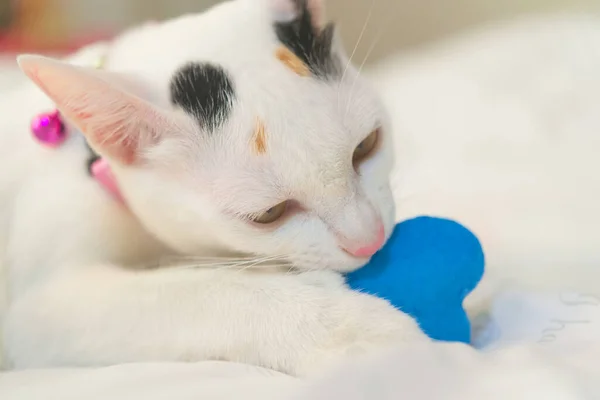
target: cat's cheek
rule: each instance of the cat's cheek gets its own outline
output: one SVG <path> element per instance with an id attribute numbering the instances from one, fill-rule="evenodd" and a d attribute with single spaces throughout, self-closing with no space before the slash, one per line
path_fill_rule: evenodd
<path id="1" fill-rule="evenodd" d="M 307 234 L 306 237 L 314 240 L 314 242 L 299 249 L 290 256 L 290 260 L 297 268 L 311 270 L 332 270 L 338 272 L 349 272 L 357 269 L 366 264 L 366 260 L 353 257 L 341 249 L 337 244 L 334 239 L 328 237 L 318 241 L 318 234 L 312 235 Z"/>
<path id="2" fill-rule="evenodd" d="M 388 183 L 394 166 L 394 155 L 393 150 L 389 142 L 389 133 L 383 132 L 380 141 L 382 141 L 374 153 L 367 159 L 363 161 L 357 169 L 357 176 L 361 186 L 367 191 L 372 190 L 384 183 Z"/>

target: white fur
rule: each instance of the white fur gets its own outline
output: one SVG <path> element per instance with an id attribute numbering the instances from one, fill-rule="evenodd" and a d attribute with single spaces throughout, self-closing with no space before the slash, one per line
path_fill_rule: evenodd
<path id="1" fill-rule="evenodd" d="M 109 198 L 85 172 L 86 150 L 81 136 L 73 135 L 60 149 L 48 150 L 32 140 L 27 124 L 34 115 L 52 108 L 54 103 L 31 83 L 3 97 L 0 108 L 7 117 L 0 120 L 2 163 L 0 190 L 2 265 L 8 272 L 8 308 L 3 325 L 7 363 L 16 368 L 73 365 L 103 365 L 134 361 L 222 359 L 256 364 L 294 374 L 307 374 L 343 355 L 409 340 L 426 340 L 413 320 L 379 299 L 349 291 L 334 270 L 352 270 L 366 261 L 349 256 L 340 245 L 372 241 L 378 221 L 382 219 L 388 236 L 394 223 L 394 207 L 387 179 L 392 166 L 391 139 L 386 114 L 375 95 L 350 66 L 340 84 L 298 77 L 276 60 L 271 1 L 237 0 L 219 5 L 205 13 L 132 30 L 109 44 L 92 45 L 69 60 L 71 64 L 90 65 L 102 54 L 108 54 L 107 72 L 101 73 L 30 55 L 19 60 L 23 70 L 40 85 L 76 127 L 83 127 L 92 145 L 110 161 L 131 212 Z M 209 61 L 223 66 L 232 76 L 238 98 L 231 117 L 220 131 L 207 136 L 189 117 L 169 106 L 168 83 L 175 70 L 190 61 Z M 291 197 L 305 207 L 274 228 L 253 226 L 238 215 L 264 210 Z M 379 123 L 383 128 L 382 148 L 355 172 L 350 161 L 353 149 Z M 266 122 L 268 154 L 253 156 L 250 139 L 257 116 Z M 128 135 L 140 140 L 139 163 L 124 165 L 117 151 Z M 222 267 L 210 257 L 254 254 L 258 258 L 236 263 L 230 260 Z M 183 256 L 192 256 L 185 266 L 139 271 Z M 262 260 L 272 265 L 257 271 L 245 268 Z M 126 135 L 111 143 L 108 128 Z M 308 271 L 293 273 L 281 272 L 292 264 Z M 91 116 L 84 122 L 76 117 L 82 110 Z"/>

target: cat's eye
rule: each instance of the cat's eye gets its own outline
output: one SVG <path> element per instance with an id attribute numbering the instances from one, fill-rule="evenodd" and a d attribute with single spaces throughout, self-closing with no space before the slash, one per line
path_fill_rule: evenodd
<path id="1" fill-rule="evenodd" d="M 355 166 L 368 156 L 369 156 L 374 149 L 377 143 L 380 132 L 380 130 L 376 129 L 369 134 L 365 139 L 361 141 L 355 149 L 352 157 L 352 161 Z"/>
<path id="2" fill-rule="evenodd" d="M 285 212 L 287 207 L 287 201 L 278 204 L 270 208 L 264 212 L 252 218 L 253 222 L 261 224 L 269 224 L 274 222 L 281 218 Z"/>

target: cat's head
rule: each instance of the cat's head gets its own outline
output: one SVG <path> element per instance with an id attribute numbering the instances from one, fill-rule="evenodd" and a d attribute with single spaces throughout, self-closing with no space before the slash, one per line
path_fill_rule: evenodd
<path id="1" fill-rule="evenodd" d="M 93 148 L 109 160 L 129 207 L 152 233 L 176 250 L 193 254 L 233 252 L 272 256 L 300 267 L 351 270 L 363 265 L 391 233 L 394 223 L 394 205 L 388 180 L 392 165 L 391 136 L 387 115 L 375 93 L 361 78 L 338 43 L 333 25 L 323 24 L 323 0 L 236 0 L 219 5 L 204 13 L 130 31 L 109 46 L 107 71 L 99 71 L 33 56 L 20 57 L 20 65 L 27 75 L 55 102 L 64 116 L 84 133 Z"/>

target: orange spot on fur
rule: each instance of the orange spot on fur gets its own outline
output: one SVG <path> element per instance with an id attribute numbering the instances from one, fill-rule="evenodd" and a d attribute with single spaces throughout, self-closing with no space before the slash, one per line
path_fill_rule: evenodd
<path id="1" fill-rule="evenodd" d="M 276 57 L 287 67 L 297 74 L 297 75 L 305 77 L 310 75 L 310 70 L 308 66 L 301 60 L 290 50 L 288 48 L 281 46 L 276 51 Z"/>
<path id="2" fill-rule="evenodd" d="M 263 122 L 257 119 L 255 132 L 253 138 L 254 151 L 258 154 L 262 154 L 266 153 L 266 132 L 265 127 Z"/>

